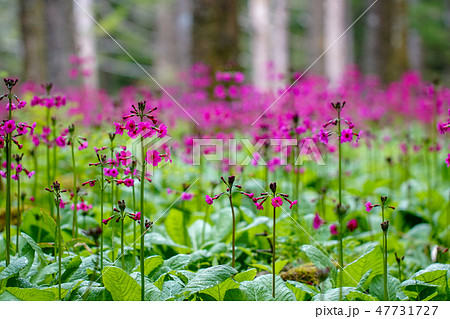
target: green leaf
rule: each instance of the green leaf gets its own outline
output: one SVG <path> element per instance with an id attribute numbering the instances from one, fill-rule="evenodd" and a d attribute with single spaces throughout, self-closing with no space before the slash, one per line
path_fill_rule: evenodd
<path id="1" fill-rule="evenodd" d="M 245 281 L 240 284 L 240 289 L 245 295 L 247 300 L 254 301 L 267 301 L 271 300 L 282 301 L 295 301 L 296 299 L 294 293 L 287 287 L 285 282 L 278 276 L 275 277 L 275 298 L 272 297 L 273 277 L 272 273 L 258 277 L 252 281 Z"/>
<path id="2" fill-rule="evenodd" d="M 61 277 L 61 281 L 64 282 L 68 281 L 68 280 L 75 271 L 79 268 L 82 263 L 82 261 L 80 257 L 79 256 L 75 256 L 65 267 L 65 269 Z"/>
<path id="3" fill-rule="evenodd" d="M 313 301 L 339 301 L 340 297 L 340 289 L 338 288 L 334 288 L 324 293 L 318 294 L 313 297 Z M 345 299 L 348 294 L 354 291 L 356 291 L 356 289 L 352 287 L 343 287 L 342 290 L 342 298 Z"/>
<path id="4" fill-rule="evenodd" d="M 103 269 L 103 282 L 106 289 L 112 294 L 113 300 L 118 301 L 139 301 L 141 296 L 140 287 L 138 283 L 130 276 L 126 272 L 119 268 L 115 267 L 111 267 Z"/>
<path id="5" fill-rule="evenodd" d="M 146 277 L 147 276 L 152 272 L 155 270 L 164 263 L 164 261 L 162 257 L 158 255 L 154 255 L 156 256 L 152 256 L 145 258 L 144 263 L 144 268 Z M 140 267 L 138 264 L 133 270 L 133 272 L 138 271 L 140 271 Z"/>
<path id="6" fill-rule="evenodd" d="M 49 264 L 48 263 L 42 250 L 36 242 L 28 235 L 24 233 L 21 233 L 21 237 L 25 239 L 29 245 L 30 245 L 37 254 L 41 263 L 45 265 Z"/>
<path id="7" fill-rule="evenodd" d="M 26 257 L 21 257 L 17 259 L 16 259 L 9 264 L 4 270 L 0 272 L 0 281 L 11 278 L 12 277 L 19 274 L 20 271 L 27 265 L 28 261 Z"/>
<path id="8" fill-rule="evenodd" d="M 223 301 L 225 297 L 227 291 L 231 289 L 235 289 L 239 288 L 239 284 L 232 279 L 233 278 L 229 278 L 224 281 L 213 287 L 200 291 L 200 293 L 209 295 L 213 298 L 218 301 Z"/>
<path id="9" fill-rule="evenodd" d="M 6 288 L 6 292 L 7 292 L 19 300 L 28 301 L 50 301 L 55 300 L 58 298 L 57 297 L 53 292 L 39 289 L 35 288 L 25 288 L 10 287 Z"/>
<path id="10" fill-rule="evenodd" d="M 364 254 L 356 260 L 345 267 L 343 273 L 343 279 L 342 286 L 347 287 L 357 287 L 359 282 L 370 269 L 371 271 L 369 276 L 365 278 L 365 282 L 369 283 L 373 277 L 382 273 L 383 271 L 383 258 L 381 250 L 379 246 L 375 246 L 369 251 Z"/>
<path id="11" fill-rule="evenodd" d="M 346 300 L 351 301 L 378 301 L 378 298 L 375 297 L 364 293 L 359 291 L 353 291 L 346 295 Z"/>
<path id="12" fill-rule="evenodd" d="M 318 269 L 329 269 L 331 277 L 335 277 L 336 273 L 336 268 L 332 262 L 331 258 L 325 254 L 320 250 L 314 246 L 310 245 L 301 245 L 301 250 L 305 252 L 308 257 Z"/>
<path id="13" fill-rule="evenodd" d="M 220 265 L 204 269 L 200 269 L 195 275 L 188 283 L 183 290 L 183 293 L 187 293 L 190 294 L 204 290 L 215 286 L 229 278 L 237 272 L 234 268 L 226 265 Z"/>
<path id="14" fill-rule="evenodd" d="M 257 270 L 253 268 L 244 272 L 236 274 L 234 277 L 234 280 L 239 283 L 245 281 L 250 281 L 254 279 L 257 273 Z"/>
<path id="15" fill-rule="evenodd" d="M 295 281 L 287 281 L 286 285 L 295 295 L 297 301 L 308 301 L 312 299 L 318 292 L 314 286 L 309 286 L 305 284 Z"/>
<path id="16" fill-rule="evenodd" d="M 27 258 L 27 265 L 20 271 L 20 275 L 21 277 L 25 277 L 30 270 L 33 265 L 35 254 L 35 252 L 29 243 L 25 243 L 27 244 L 23 245 L 20 251 L 20 255 L 23 257 Z"/>
<path id="17" fill-rule="evenodd" d="M 210 217 L 212 221 L 213 228 L 211 233 L 213 238 L 210 238 L 215 241 L 223 241 L 231 234 L 232 230 L 232 223 L 231 208 L 227 207 L 214 212 Z M 236 211 L 239 209 L 235 207 Z"/>
<path id="18" fill-rule="evenodd" d="M 164 223 L 167 233 L 174 242 L 181 245 L 188 247 L 190 246 L 190 242 L 187 230 L 184 226 L 183 221 L 183 215 L 187 214 L 177 209 L 172 209 L 170 210 L 168 215 Z"/>
<path id="19" fill-rule="evenodd" d="M 429 300 L 431 295 L 436 296 L 438 287 L 435 285 L 430 284 L 416 280 L 406 280 L 400 284 L 400 288 L 408 299 L 408 300 L 417 301 Z"/>
<path id="20" fill-rule="evenodd" d="M 372 280 L 369 286 L 369 290 L 372 295 L 376 296 L 378 300 L 384 300 L 384 283 L 383 279 L 384 275 L 376 275 Z M 387 285 L 388 297 L 388 301 L 394 301 L 398 300 L 397 296 L 397 292 L 400 286 L 400 281 L 396 278 L 388 275 Z"/>
<path id="21" fill-rule="evenodd" d="M 450 268 L 450 265 L 440 264 L 433 264 L 422 270 L 418 271 L 418 272 L 411 276 L 411 280 L 418 280 L 430 284 L 437 286 L 438 297 L 433 298 L 433 300 L 448 300 L 448 276 Z"/>

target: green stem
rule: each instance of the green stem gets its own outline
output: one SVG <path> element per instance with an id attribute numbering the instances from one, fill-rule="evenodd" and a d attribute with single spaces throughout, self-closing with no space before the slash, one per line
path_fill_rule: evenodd
<path id="1" fill-rule="evenodd" d="M 103 257 L 104 237 L 104 226 L 103 222 L 104 216 L 104 177 L 103 164 L 99 167 L 101 167 L 101 192 L 100 196 L 101 206 L 101 223 L 100 221 L 101 229 L 101 238 L 100 257 L 100 271 L 102 274 L 103 268 Z"/>
<path id="2" fill-rule="evenodd" d="M 19 246 L 20 228 L 21 218 L 20 199 L 20 175 L 21 174 L 17 173 L 17 181 L 18 189 L 17 208 L 17 223 L 16 246 L 16 250 L 19 257 Z"/>
<path id="3" fill-rule="evenodd" d="M 10 248 L 11 236 L 10 232 L 11 218 L 11 149 L 12 145 L 11 143 L 12 137 L 11 133 L 6 134 L 7 141 L 6 145 L 7 161 L 7 172 L 6 195 L 6 214 L 5 218 L 6 228 L 6 266 L 8 266 L 10 262 Z M 10 89 L 8 94 L 9 102 L 9 121 L 12 117 L 11 111 L 12 99 L 12 94 Z"/>
<path id="4" fill-rule="evenodd" d="M 124 243 L 124 219 L 122 215 L 121 222 L 121 255 L 122 269 L 125 270 L 125 260 Z"/>
<path id="5" fill-rule="evenodd" d="M 77 184 L 77 171 L 75 158 L 74 145 L 74 140 L 72 140 L 71 147 L 72 164 L 73 168 L 73 195 L 74 193 L 73 199 L 74 207 L 73 218 L 72 233 L 72 237 L 75 238 L 78 234 L 77 213 L 77 203 L 78 199 Z"/>
<path id="6" fill-rule="evenodd" d="M 272 285 L 273 283 L 272 295 L 274 299 L 275 297 L 275 276 L 276 276 L 275 272 L 275 268 L 276 248 L 276 209 L 274 206 L 273 211 L 273 240 L 272 259 L 272 268 L 273 280 Z"/>
<path id="7" fill-rule="evenodd" d="M 400 282 L 402 282 L 402 278 L 401 267 L 401 263 L 402 262 L 398 261 L 398 278 Z"/>
<path id="8" fill-rule="evenodd" d="M 52 177 L 51 179 L 50 154 L 50 146 L 51 148 L 50 140 L 50 136 L 49 134 L 48 139 L 49 139 L 46 152 L 47 168 L 47 184 L 51 186 Z M 49 202 L 49 206 L 52 218 L 53 216 L 54 218 L 54 210 L 53 199 L 51 194 L 48 195 Z M 47 126 L 50 130 L 50 108 L 47 108 Z"/>
<path id="9" fill-rule="evenodd" d="M 141 169 L 140 202 L 141 217 L 140 222 L 141 229 L 140 246 L 140 260 L 141 282 L 141 300 L 144 301 L 145 299 L 145 275 L 144 252 L 144 239 L 145 225 L 144 202 L 144 186 L 146 165 L 145 162 L 144 139 L 141 135 Z M 142 123 L 142 117 L 141 120 Z"/>
<path id="10" fill-rule="evenodd" d="M 137 223 L 133 222 L 133 268 L 135 267 L 136 263 L 136 224 Z M 135 188 L 134 183 L 132 187 L 133 199 L 133 213 L 136 214 L 136 203 Z M 132 173 L 133 175 L 133 172 Z"/>
<path id="11" fill-rule="evenodd" d="M 61 291 L 62 263 L 62 259 L 61 238 L 61 234 L 60 215 L 59 202 L 55 201 L 57 213 L 57 235 L 56 233 L 57 238 L 58 252 L 58 288 L 59 300 L 61 300 Z"/>
<path id="12" fill-rule="evenodd" d="M 344 264 L 343 259 L 343 248 L 342 219 L 342 215 L 340 211 L 342 204 L 342 161 L 341 138 L 341 120 L 340 109 L 338 109 L 338 197 L 339 201 L 338 202 L 339 206 L 338 210 L 339 220 L 339 235 L 338 233 L 339 241 L 339 295 L 339 299 L 341 302 L 343 297 L 342 293 L 343 273 L 343 268 Z"/>
<path id="13" fill-rule="evenodd" d="M 234 269 L 235 265 L 235 214 L 233 205 L 231 192 L 231 188 L 230 187 L 229 200 L 231 208 L 232 216 L 232 266 Z"/>
<path id="14" fill-rule="evenodd" d="M 111 244 L 112 252 L 112 260 L 114 263 L 115 259 L 115 224 L 113 221 L 112 226 L 112 240 Z M 114 184 L 112 180 L 111 183 L 111 192 L 110 196 L 111 208 L 111 216 L 115 215 L 114 214 Z M 112 141 L 111 143 L 111 161 L 113 161 L 114 155 L 114 146 Z"/>
<path id="15" fill-rule="evenodd" d="M 384 289 L 384 301 L 388 301 L 388 297 L 387 280 L 388 273 L 387 266 L 387 231 L 385 231 L 383 235 L 384 253 L 384 275 L 383 279 Z"/>

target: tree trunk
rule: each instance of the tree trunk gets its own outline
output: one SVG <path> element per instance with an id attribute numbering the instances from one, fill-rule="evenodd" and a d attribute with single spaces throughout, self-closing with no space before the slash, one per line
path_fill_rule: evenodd
<path id="1" fill-rule="evenodd" d="M 77 54 L 81 61 L 81 69 L 83 86 L 92 89 L 98 89 L 98 63 L 96 47 L 95 30 L 95 22 L 86 14 L 85 10 L 94 17 L 94 0 L 78 0 L 79 5 L 74 2 L 73 4 L 73 8 L 75 27 L 75 41 Z"/>
<path id="2" fill-rule="evenodd" d="M 329 78 L 331 87 L 335 87 L 340 80 L 345 70 L 348 59 L 348 48 L 346 44 L 349 35 L 342 36 L 338 41 L 338 38 L 343 34 L 347 27 L 345 23 L 346 21 L 346 0 L 325 0 L 324 4 L 325 16 L 324 32 L 325 34 L 325 49 L 329 48 L 334 42 L 334 45 L 333 45 L 324 56 L 325 72 L 327 77 Z"/>
<path id="3" fill-rule="evenodd" d="M 252 76 L 255 87 L 261 90 L 267 90 L 269 86 L 269 73 L 270 55 L 269 38 L 270 40 L 269 0 L 249 0 L 249 18 L 251 26 L 251 35 L 252 43 L 251 47 L 252 61 Z"/>
<path id="4" fill-rule="evenodd" d="M 44 0 L 20 0 L 20 18 L 21 32 L 24 50 L 23 69 L 23 76 L 25 81 L 43 82 L 47 79 L 46 56 L 46 40 L 45 35 L 46 31 L 45 24 L 39 19 L 35 17 L 43 17 L 45 13 L 45 5 Z"/>
<path id="5" fill-rule="evenodd" d="M 237 62 L 239 51 L 239 30 L 237 18 L 238 10 L 238 0 L 193 0 L 194 5 L 193 10 L 194 14 L 193 23 L 193 46 L 192 48 L 193 62 L 203 62 L 211 66 L 214 71 L 219 70 L 223 70 L 227 64 Z"/>
<path id="6" fill-rule="evenodd" d="M 391 81 L 397 80 L 409 68 L 408 53 L 408 21 L 407 17 L 408 9 L 406 0 L 393 0 L 393 17 L 396 17 L 392 20 L 391 37 L 391 57 L 386 62 L 387 67 L 386 80 Z"/>
<path id="7" fill-rule="evenodd" d="M 308 1 L 308 9 L 309 13 L 308 22 L 308 47 L 306 48 L 308 52 L 308 60 L 310 64 L 317 59 L 324 51 L 324 0 L 316 0 L 314 1 Z M 324 75 L 324 62 L 323 58 L 317 61 L 311 69 L 310 72 L 319 75 Z"/>
<path id="8" fill-rule="evenodd" d="M 50 0 L 45 0 L 46 4 L 46 10 L 47 36 L 47 53 L 48 69 L 49 73 L 48 77 L 49 81 L 54 82 L 55 86 L 60 87 L 66 87 L 72 84 L 72 82 L 69 77 L 69 71 L 71 67 L 69 61 L 69 56 L 75 53 L 73 27 L 73 6 L 72 1 Z"/>
<path id="9" fill-rule="evenodd" d="M 289 18 L 287 4 L 288 0 L 272 0 L 272 6 L 273 18 L 270 20 L 274 22 L 271 29 L 271 43 L 273 67 L 274 85 L 275 89 L 283 88 L 286 84 L 286 76 L 288 75 L 289 55 L 289 43 L 288 39 L 289 33 Z"/>

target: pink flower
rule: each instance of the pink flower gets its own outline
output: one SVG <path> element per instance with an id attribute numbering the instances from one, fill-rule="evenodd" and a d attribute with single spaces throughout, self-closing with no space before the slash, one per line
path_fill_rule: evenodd
<path id="1" fill-rule="evenodd" d="M 352 220 L 348 221 L 347 225 L 347 229 L 351 232 L 353 232 L 358 226 L 357 220 L 355 219 L 350 219 Z"/>
<path id="2" fill-rule="evenodd" d="M 319 133 L 319 141 L 324 144 L 328 144 L 328 132 L 327 132 L 322 129 L 321 129 Z"/>
<path id="3" fill-rule="evenodd" d="M 23 168 L 21 164 L 18 164 L 16 167 L 16 172 L 19 173 L 23 170 Z"/>
<path id="4" fill-rule="evenodd" d="M 261 203 L 256 202 L 255 204 L 258 211 L 259 210 L 263 210 L 264 209 Z"/>
<path id="5" fill-rule="evenodd" d="M 332 224 L 331 226 L 330 224 L 329 230 L 330 228 L 330 233 L 333 235 L 337 235 L 338 233 L 337 226 L 336 224 Z"/>
<path id="6" fill-rule="evenodd" d="M 16 128 L 16 125 L 14 120 L 8 120 L 10 121 L 6 121 L 4 125 L 4 129 L 7 134 L 13 133 Z"/>
<path id="7" fill-rule="evenodd" d="M 370 212 L 373 207 L 374 207 L 371 202 L 367 202 L 365 205 L 367 213 L 368 212 Z"/>
<path id="8" fill-rule="evenodd" d="M 272 206 L 275 207 L 281 207 L 283 202 L 282 198 L 280 197 L 276 197 L 272 199 L 271 202 Z"/>
<path id="9" fill-rule="evenodd" d="M 141 218 L 141 214 L 140 212 L 136 212 L 131 218 L 136 221 L 139 221 Z"/>
<path id="10" fill-rule="evenodd" d="M 4 139 L 0 137 L 0 149 L 4 148 L 5 144 Z"/>
<path id="11" fill-rule="evenodd" d="M 115 134 L 118 135 L 123 135 L 124 127 L 119 123 L 114 122 L 115 127 L 116 129 Z"/>
<path id="12" fill-rule="evenodd" d="M 27 173 L 28 178 L 30 178 L 35 175 L 35 171 L 31 171 Z"/>
<path id="13" fill-rule="evenodd" d="M 125 186 L 130 187 L 134 186 L 134 179 L 133 179 L 128 178 L 124 180 L 124 184 Z"/>
<path id="14" fill-rule="evenodd" d="M 66 144 L 65 138 L 62 136 L 58 136 L 55 140 L 56 144 L 60 147 L 64 147 Z"/>
<path id="15" fill-rule="evenodd" d="M 352 141 L 353 139 L 353 133 L 352 129 L 343 129 L 341 133 L 341 143 L 348 142 Z"/>
<path id="16" fill-rule="evenodd" d="M 86 141 L 84 142 L 82 142 L 78 148 L 80 150 L 86 149 L 88 146 L 88 142 Z"/>
<path id="17" fill-rule="evenodd" d="M 318 213 L 316 212 L 315 216 L 313 220 L 313 228 L 316 229 L 320 228 L 321 225 L 325 223 L 324 222 L 320 217 Z"/>
<path id="18" fill-rule="evenodd" d="M 362 134 L 363 134 L 363 131 L 360 131 L 357 136 L 356 139 L 356 143 L 358 143 L 360 139 Z"/>
<path id="19" fill-rule="evenodd" d="M 156 150 L 148 150 L 147 153 L 146 159 L 147 163 L 151 163 L 154 167 L 158 166 L 158 163 L 162 161 L 162 159 L 158 151 Z"/>
<path id="20" fill-rule="evenodd" d="M 114 178 L 117 177 L 119 172 L 118 171 L 116 168 L 110 168 L 108 174 L 109 172 L 109 176 L 114 177 Z"/>
<path id="21" fill-rule="evenodd" d="M 129 131 L 134 131 L 136 129 L 136 125 L 134 121 L 135 120 L 130 119 L 132 120 L 127 121 L 125 125 L 125 129 Z"/>
<path id="22" fill-rule="evenodd" d="M 65 208 L 65 204 L 66 204 L 61 198 L 59 205 L 60 208 L 63 209 Z"/>
<path id="23" fill-rule="evenodd" d="M 24 101 L 20 101 L 18 104 L 18 109 L 21 109 L 25 107 L 27 103 Z"/>
<path id="24" fill-rule="evenodd" d="M 159 132 L 158 137 L 161 138 L 165 137 L 167 134 L 167 129 L 166 125 L 162 124 L 161 124 L 159 128 Z"/>
<path id="25" fill-rule="evenodd" d="M 292 209 L 293 207 L 293 205 L 297 204 L 297 200 L 293 200 L 295 201 L 290 202 L 290 204 L 289 208 Z"/>
<path id="26" fill-rule="evenodd" d="M 28 131 L 28 130 L 24 124 L 26 123 L 20 123 L 17 127 L 17 134 L 20 135 L 25 135 Z"/>
<path id="27" fill-rule="evenodd" d="M 450 167 L 450 153 L 449 153 L 446 159 L 445 160 L 445 161 L 447 165 L 447 167 Z"/>
<path id="28" fill-rule="evenodd" d="M 213 203 L 213 199 L 208 195 L 206 195 L 205 198 L 205 200 L 207 204 L 212 205 Z"/>
<path id="29" fill-rule="evenodd" d="M 187 193 L 183 192 L 181 195 L 181 199 L 184 200 L 186 200 L 187 201 L 192 199 L 194 195 L 191 193 Z"/>

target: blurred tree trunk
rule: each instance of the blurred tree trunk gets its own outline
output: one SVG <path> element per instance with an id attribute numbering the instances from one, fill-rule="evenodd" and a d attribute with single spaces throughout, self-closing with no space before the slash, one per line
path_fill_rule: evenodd
<path id="1" fill-rule="evenodd" d="M 236 63 L 239 52 L 239 46 L 238 7 L 238 0 L 193 0 L 193 41 L 192 50 L 193 62 L 204 62 L 213 68 L 213 70 L 223 70 L 228 63 Z"/>
<path id="2" fill-rule="evenodd" d="M 272 6 L 273 18 L 271 19 L 272 23 L 271 34 L 272 43 L 271 43 L 273 66 L 273 76 L 275 77 L 274 82 L 275 88 L 283 88 L 286 84 L 286 76 L 288 75 L 289 55 L 289 43 L 288 39 L 289 33 L 289 17 L 287 5 L 288 0 L 272 0 Z"/>
<path id="3" fill-rule="evenodd" d="M 163 83 L 175 83 L 180 72 L 186 71 L 189 67 L 190 63 L 190 49 L 191 43 L 190 38 L 192 18 L 192 3 L 188 0 L 178 0 L 174 1 L 168 1 L 157 3 L 157 14 L 156 29 L 157 37 L 155 62 L 157 79 Z"/>
<path id="4" fill-rule="evenodd" d="M 95 34 L 95 23 L 84 10 L 85 10 L 94 17 L 94 0 L 78 0 L 79 5 L 74 2 L 73 4 L 73 8 L 75 27 L 75 40 L 77 55 L 82 61 L 81 66 L 83 86 L 92 89 L 97 89 L 99 84 L 98 81 L 98 64 Z"/>
<path id="5" fill-rule="evenodd" d="M 387 65 L 386 80 L 389 81 L 397 80 L 409 68 L 408 53 L 408 8 L 406 0 L 392 0 L 393 10 L 393 14 L 391 34 L 391 56 L 387 61 Z"/>
<path id="6" fill-rule="evenodd" d="M 308 1 L 308 10 L 309 14 L 308 23 L 308 60 L 311 63 L 317 59 L 324 51 L 324 0 L 317 0 L 313 1 Z M 324 75 L 324 59 L 319 59 L 314 65 L 311 69 L 311 73 L 319 75 Z"/>
<path id="7" fill-rule="evenodd" d="M 45 5 L 44 0 L 19 0 L 20 12 L 20 18 L 21 32 L 24 50 L 23 71 L 24 80 L 27 81 L 41 82 L 45 81 L 47 77 L 46 58 L 46 28 L 44 23 L 36 17 L 41 17 L 45 15 Z"/>
<path id="8" fill-rule="evenodd" d="M 346 0 L 325 0 L 324 5 L 325 14 L 324 16 L 325 20 L 324 23 L 325 49 L 329 48 L 334 43 L 334 44 L 324 56 L 325 72 L 330 81 L 330 85 L 333 87 L 337 85 L 343 75 L 348 60 L 349 60 L 348 56 L 349 52 L 347 43 L 348 39 L 348 35 L 344 35 L 335 44 L 334 42 L 342 35 L 348 26 L 346 24 Z"/>
<path id="9" fill-rule="evenodd" d="M 270 27 L 269 10 L 270 12 L 269 0 L 249 0 L 249 17 L 251 28 L 251 37 L 252 73 L 253 83 L 259 90 L 266 90 L 269 86 L 269 74 L 270 52 L 269 42 L 270 36 Z"/>
<path id="10" fill-rule="evenodd" d="M 49 73 L 48 78 L 58 87 L 68 87 L 72 82 L 69 77 L 69 71 L 71 67 L 69 61 L 69 56 L 75 53 L 74 41 L 73 6 L 72 1 L 50 0 L 45 0 L 46 4 L 45 18 L 47 25 L 47 53 L 48 69 Z"/>

